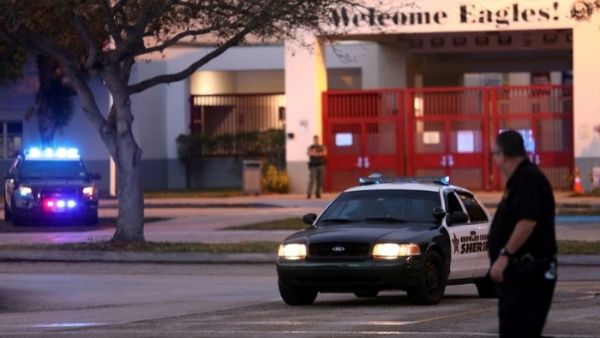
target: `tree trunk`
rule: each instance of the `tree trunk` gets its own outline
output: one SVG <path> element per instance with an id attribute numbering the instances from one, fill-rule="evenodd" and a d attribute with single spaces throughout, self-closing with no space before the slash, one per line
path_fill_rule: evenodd
<path id="1" fill-rule="evenodd" d="M 118 217 L 116 230 L 112 239 L 113 242 L 144 242 L 144 203 L 141 185 L 141 150 L 136 143 L 130 128 L 124 135 L 117 136 L 117 154 L 115 162 L 117 167 L 117 195 L 119 204 L 118 213 Z"/>

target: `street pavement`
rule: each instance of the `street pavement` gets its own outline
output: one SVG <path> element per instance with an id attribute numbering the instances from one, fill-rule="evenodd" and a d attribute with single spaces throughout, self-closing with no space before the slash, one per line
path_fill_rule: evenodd
<path id="1" fill-rule="evenodd" d="M 278 195 L 265 194 L 256 196 L 242 196 L 223 198 L 174 198 L 146 199 L 145 216 L 149 218 L 160 218 L 160 220 L 145 224 L 144 234 L 147 241 L 158 242 L 183 242 L 228 243 L 255 241 L 279 242 L 294 231 L 230 230 L 225 229 L 232 226 L 303 216 L 302 215 L 310 212 L 319 213 L 336 194 L 324 194 L 322 199 L 306 199 L 305 195 L 297 194 Z M 274 262 L 274 254 L 147 253 L 58 251 L 19 251 L 1 250 L 0 260 L 98 261 L 157 262 L 207 262 L 211 263 L 236 262 Z M 83 227 L 47 228 L 39 226 L 1 229 L 0 245 L 15 244 L 97 242 L 110 240 L 114 232 L 114 226 L 105 225 L 91 228 Z M 559 216 L 557 220 L 557 236 L 559 240 L 600 240 L 600 216 L 583 216 L 573 217 Z M 573 197 L 567 192 L 555 192 L 558 210 L 582 210 L 591 209 L 600 210 L 600 197 Z M 498 192 L 479 192 L 475 194 L 493 213 L 502 194 Z M 113 199 L 105 199 L 100 202 L 100 217 L 116 217 L 118 203 Z M 565 262 L 600 265 L 600 256 L 569 256 L 560 258 Z"/>

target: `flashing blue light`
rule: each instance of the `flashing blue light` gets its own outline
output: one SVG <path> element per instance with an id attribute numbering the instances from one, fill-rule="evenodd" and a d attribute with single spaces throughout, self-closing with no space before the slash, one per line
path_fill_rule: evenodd
<path id="1" fill-rule="evenodd" d="M 76 206 L 76 202 L 73 200 L 68 200 L 67 203 L 67 207 L 70 208 L 74 208 Z"/>
<path id="2" fill-rule="evenodd" d="M 74 148 L 69 148 L 61 147 L 56 149 L 50 148 L 46 148 L 42 150 L 36 147 L 29 148 L 29 150 L 25 152 L 25 158 L 29 160 L 76 160 L 80 159 L 80 155 L 78 149 Z"/>
<path id="3" fill-rule="evenodd" d="M 377 174 L 372 174 L 367 177 L 360 177 L 359 180 L 360 185 L 366 185 L 388 183 L 433 183 L 443 185 L 450 185 L 450 180 L 449 176 L 431 177 L 424 176 L 422 177 L 385 177 L 380 174 L 376 173 Z"/>

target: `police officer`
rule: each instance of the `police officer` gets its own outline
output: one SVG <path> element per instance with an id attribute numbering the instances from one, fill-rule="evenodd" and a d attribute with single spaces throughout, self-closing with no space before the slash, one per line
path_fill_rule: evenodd
<path id="1" fill-rule="evenodd" d="M 504 195 L 498 207 L 491 226 L 488 241 L 488 253 L 491 263 L 490 276 L 497 285 L 499 301 L 499 331 L 501 337 L 540 337 L 550 308 L 556 282 L 556 255 L 557 249 L 554 220 L 555 214 L 555 205 L 552 188 L 548 180 L 536 165 L 530 162 L 525 149 L 523 138 L 517 131 L 507 130 L 497 136 L 493 152 L 494 159 L 507 180 Z"/>
<path id="2" fill-rule="evenodd" d="M 309 159 L 308 165 L 310 174 L 309 178 L 309 182 L 307 190 L 307 198 L 311 198 L 312 191 L 315 189 L 315 194 L 317 198 L 320 198 L 322 189 L 324 173 L 324 166 L 326 162 L 326 158 L 327 152 L 325 146 L 319 143 L 319 138 L 316 134 L 313 138 L 313 144 L 308 147 L 307 152 Z"/>

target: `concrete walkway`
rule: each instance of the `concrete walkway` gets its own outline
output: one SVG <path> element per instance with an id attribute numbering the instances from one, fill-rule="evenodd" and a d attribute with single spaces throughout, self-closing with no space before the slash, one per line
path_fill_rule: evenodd
<path id="1" fill-rule="evenodd" d="M 232 226 L 301 216 L 306 213 L 312 212 L 319 213 L 337 194 L 325 194 L 322 199 L 307 199 L 302 194 L 243 196 L 227 198 L 190 198 L 146 199 L 145 217 L 167 217 L 168 219 L 145 224 L 145 240 L 156 242 L 193 242 L 216 243 L 258 241 L 279 242 L 294 231 L 223 230 Z M 97 261 L 155 262 L 274 262 L 274 254 L 262 255 L 258 254 L 228 255 L 173 253 L 174 254 L 138 253 L 51 251 L 6 251 L 0 251 L 0 259 L 8 260 Z M 68 243 L 110 240 L 114 232 L 114 225 L 94 228 L 49 229 L 42 227 L 27 227 L 3 232 L 0 237 L 0 244 Z M 600 240 L 600 217 L 592 216 L 583 222 L 575 222 L 581 218 L 557 218 L 557 237 L 561 240 Z M 595 209 L 600 211 L 600 197 L 572 197 L 567 193 L 556 192 L 555 195 L 558 209 Z M 500 192 L 478 192 L 477 196 L 492 211 L 502 196 Z M 117 200 L 101 200 L 101 217 L 115 217 L 117 213 Z M 568 261 L 572 264 L 580 262 L 600 265 L 600 257 L 588 256 L 577 258 L 571 256 Z"/>

